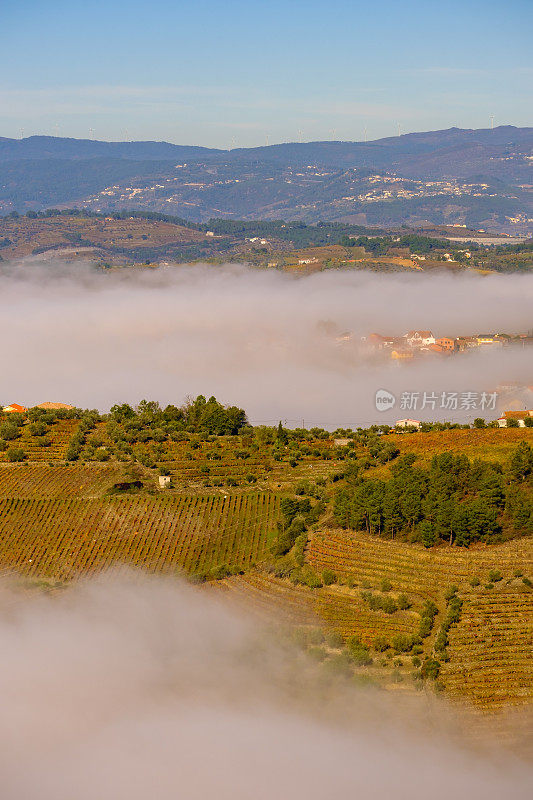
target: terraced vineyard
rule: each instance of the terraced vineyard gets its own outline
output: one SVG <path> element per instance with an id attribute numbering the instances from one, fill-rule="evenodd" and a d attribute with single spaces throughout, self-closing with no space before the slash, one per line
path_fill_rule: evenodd
<path id="1" fill-rule="evenodd" d="M 472 591 L 464 596 L 462 613 L 459 623 L 450 630 L 448 650 L 451 660 L 442 666 L 441 678 L 449 694 L 459 696 L 466 694 L 479 706 L 484 709 L 500 707 L 510 702 L 522 704 L 530 700 L 533 677 L 533 591 L 520 584 L 489 590 Z"/>
<path id="2" fill-rule="evenodd" d="M 413 611 L 398 612 L 392 615 L 369 609 L 361 599 L 359 592 L 351 591 L 346 587 L 332 587 L 313 590 L 303 586 L 296 586 L 288 580 L 258 572 L 252 572 L 247 574 L 226 579 L 223 583 L 224 591 L 260 613 L 271 614 L 278 620 L 280 615 L 296 622 L 311 624 L 322 624 L 335 629 L 346 639 L 356 635 L 367 645 L 371 645 L 377 636 L 383 636 L 389 640 L 396 634 L 415 634 L 420 617 Z"/>
<path id="3" fill-rule="evenodd" d="M 476 429 L 472 428 L 467 430 L 450 430 L 410 433 L 398 435 L 393 433 L 383 437 L 383 441 L 390 441 L 399 449 L 401 453 L 410 452 L 418 456 L 418 464 L 427 464 L 436 453 L 445 452 L 461 453 L 471 459 L 476 458 L 487 459 L 501 463 L 505 461 L 514 447 L 523 441 L 533 444 L 533 428 L 492 428 Z"/>
<path id="4" fill-rule="evenodd" d="M 383 579 L 390 580 L 393 592 L 405 592 L 421 601 L 431 599 L 444 611 L 444 593 L 452 584 L 458 587 L 463 606 L 458 624 L 452 625 L 449 632 L 448 661 L 443 663 L 442 682 L 451 695 L 464 696 L 483 708 L 495 708 L 506 703 L 523 703 L 531 701 L 533 678 L 533 590 L 521 578 L 522 570 L 531 566 L 533 553 L 532 539 L 518 539 L 500 545 L 472 547 L 468 549 L 444 547 L 428 550 L 420 546 L 383 540 L 364 534 L 341 531 L 319 531 L 311 538 L 307 558 L 317 571 L 327 568 L 335 570 L 337 575 L 360 586 L 378 587 Z M 324 606 L 319 594 L 317 601 L 321 615 L 345 635 L 356 630 L 365 640 L 373 631 L 373 624 L 356 605 L 346 611 L 338 607 L 330 596 Z M 487 583 L 491 571 L 499 572 L 497 584 Z M 439 614 L 436 629 L 443 618 Z M 478 580 L 481 587 L 472 587 Z M 385 633 L 381 627 L 377 633 Z"/>
<path id="5" fill-rule="evenodd" d="M 428 550 L 419 545 L 396 542 L 361 533 L 339 530 L 317 532 L 311 539 L 308 554 L 309 561 L 318 572 L 328 568 L 344 578 L 352 577 L 357 584 L 377 588 L 383 578 L 389 579 L 394 590 L 407 592 L 424 600 L 429 598 L 437 602 L 442 601 L 443 592 L 451 583 L 463 588 L 471 578 L 487 579 L 490 569 L 500 569 L 506 577 L 510 578 L 516 570 L 531 562 L 533 544 L 530 539 L 517 539 L 500 545 L 484 546 L 473 546 L 468 549 L 453 547 L 441 547 Z"/>
<path id="6" fill-rule="evenodd" d="M 120 480 L 121 474 L 120 468 L 116 465 L 97 465 L 83 466 L 76 464 L 66 464 L 59 466 L 50 466 L 46 464 L 25 464 L 0 465 L 0 498 L 82 497 L 99 495 L 107 489 L 116 481 Z"/>
<path id="7" fill-rule="evenodd" d="M 197 573 L 225 564 L 245 570 L 264 556 L 272 536 L 278 511 L 278 499 L 274 494 L 257 492 L 231 495 L 177 495 L 165 497 L 143 495 L 127 497 L 94 499 L 36 499 L 14 498 L 0 500 L 0 567 L 27 575 L 58 580 L 67 580 L 83 573 L 101 570 L 122 563 L 154 571 L 182 570 Z"/>
<path id="8" fill-rule="evenodd" d="M 21 436 L 12 443 L 15 447 L 20 448 L 25 452 L 28 461 L 35 462 L 43 462 L 64 460 L 69 440 L 79 425 L 79 421 L 75 419 L 61 420 L 50 426 L 48 433 L 45 437 L 37 437 L 31 436 L 28 424 L 21 427 Z M 7 461 L 7 450 L 0 452 L 0 462 Z M 48 446 L 44 445 L 42 440 L 48 440 Z"/>
<path id="9" fill-rule="evenodd" d="M 247 609 L 268 620 L 273 619 L 302 624 L 320 625 L 322 621 L 314 609 L 314 595 L 312 591 L 304 587 L 296 586 L 289 581 L 255 570 L 251 570 L 244 575 L 231 577 L 212 585 L 214 589 L 243 604 Z"/>

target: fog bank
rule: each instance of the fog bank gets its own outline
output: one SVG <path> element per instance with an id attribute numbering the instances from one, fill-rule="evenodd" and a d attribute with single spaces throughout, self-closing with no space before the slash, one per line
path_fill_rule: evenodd
<path id="1" fill-rule="evenodd" d="M 0 768 L 3 800 L 38 797 L 42 800 L 119 800 L 171 799 L 202 800 L 211 797 L 236 800 L 370 798 L 443 799 L 458 797 L 485 800 L 528 797 L 532 770 L 508 753 L 492 759 L 475 752 L 445 732 L 453 727 L 445 708 L 423 695 L 408 703 L 400 697 L 319 679 L 316 666 L 258 629 L 257 624 L 199 590 L 169 579 L 119 575 L 98 578 L 53 597 L 19 595 L 0 585 L 0 689 L 3 699 L 0 720 Z"/>
<path id="2" fill-rule="evenodd" d="M 6 346 L 2 353 L 3 380 L 1 402 L 30 405 L 52 399 L 105 410 L 116 402 L 138 402 L 142 397 L 180 404 L 186 395 L 204 394 L 246 408 L 253 422 L 275 423 L 282 418 L 290 425 L 357 426 L 414 415 L 420 418 L 496 418 L 498 412 L 401 409 L 399 401 L 402 392 L 493 392 L 502 383 L 533 384 L 532 350 L 489 349 L 451 358 L 433 357 L 405 366 L 389 362 L 371 363 L 359 347 L 359 338 L 373 332 L 399 336 L 411 329 L 430 329 L 436 335 L 465 335 L 488 332 L 524 332 L 533 328 L 533 275 L 391 274 L 334 270 L 300 278 L 273 270 L 253 270 L 240 266 L 203 266 L 97 271 L 88 266 L 34 261 L 3 268 L 0 272 L 0 335 Z M 376 411 L 373 397 L 378 389 L 389 389 L 399 398 L 395 408 L 385 415 Z"/>

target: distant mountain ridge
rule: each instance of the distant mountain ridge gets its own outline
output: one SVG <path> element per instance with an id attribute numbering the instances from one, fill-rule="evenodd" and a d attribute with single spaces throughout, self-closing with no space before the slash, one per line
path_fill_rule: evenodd
<path id="1" fill-rule="evenodd" d="M 212 155 L 221 154 L 225 151 L 196 146 L 185 146 L 162 142 L 111 142 L 86 139 L 65 138 L 49 136 L 32 136 L 22 139 L 12 139 L 0 137 L 0 162 L 6 161 L 52 159 L 71 159 L 110 158 L 142 161 L 149 160 L 173 160 L 177 158 L 200 158 Z"/>
<path id="2" fill-rule="evenodd" d="M 533 203 L 530 188 L 533 184 L 533 128 L 502 126 L 491 129 L 472 130 L 459 128 L 408 134 L 366 142 L 318 141 L 226 150 L 158 142 L 108 142 L 40 136 L 17 140 L 0 137 L 0 214 L 60 206 L 85 206 L 95 210 L 142 209 L 172 214 L 194 221 L 207 221 L 210 217 L 300 220 L 311 224 L 320 220 L 350 222 L 366 225 L 430 224 L 463 224 L 522 234 L 533 231 Z"/>
<path id="3" fill-rule="evenodd" d="M 519 128 L 512 126 L 500 126 L 493 129 L 478 130 L 453 128 L 437 131 L 412 133 L 365 142 L 349 141 L 316 141 L 301 143 L 294 142 L 249 148 L 237 148 L 229 150 L 174 144 L 162 141 L 114 142 L 46 136 L 33 136 L 22 139 L 0 138 L 0 161 L 55 158 L 62 159 L 113 158 L 141 161 L 152 160 L 158 161 L 179 159 L 224 161 L 232 163 L 250 162 L 258 159 L 278 164 L 311 163 L 335 167 L 381 166 L 401 163 L 403 159 L 439 152 L 456 152 L 461 149 L 486 148 L 491 151 L 523 146 L 533 148 L 533 128 Z"/>

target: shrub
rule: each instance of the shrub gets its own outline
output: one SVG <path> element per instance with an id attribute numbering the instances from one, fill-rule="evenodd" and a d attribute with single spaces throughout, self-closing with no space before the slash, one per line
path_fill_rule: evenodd
<path id="1" fill-rule="evenodd" d="M 374 649 L 378 652 L 385 652 L 390 646 L 388 641 L 385 637 L 381 636 L 376 636 L 373 642 Z"/>
<path id="2" fill-rule="evenodd" d="M 305 579 L 305 583 L 309 588 L 314 589 L 321 588 L 323 584 L 320 580 L 317 575 L 310 575 Z"/>
<path id="3" fill-rule="evenodd" d="M 48 429 L 47 425 L 41 421 L 37 421 L 30 424 L 29 429 L 31 435 L 37 437 L 43 436 L 47 433 Z"/>
<path id="4" fill-rule="evenodd" d="M 388 579 L 383 579 L 381 582 L 381 591 L 384 592 L 388 592 L 392 589 L 392 585 Z"/>
<path id="5" fill-rule="evenodd" d="M 481 582 L 479 578 L 476 576 L 475 576 L 471 579 L 470 584 L 471 586 L 475 588 L 475 587 L 479 586 Z"/>
<path id="6" fill-rule="evenodd" d="M 489 581 L 492 583 L 501 581 L 503 577 L 500 571 L 496 569 L 489 571 Z"/>
<path id="7" fill-rule="evenodd" d="M 337 576 L 333 571 L 329 569 L 325 569 L 322 573 L 322 579 L 325 586 L 329 586 L 337 581 Z"/>
<path id="8" fill-rule="evenodd" d="M 401 610 L 406 610 L 410 608 L 411 604 L 406 594 L 402 593 L 403 594 L 400 594 L 397 600 L 398 608 Z"/>
<path id="9" fill-rule="evenodd" d="M 22 448 L 11 447 L 7 451 L 7 458 L 9 462 L 21 462 L 25 460 L 27 456 Z"/>
<path id="10" fill-rule="evenodd" d="M 531 580 L 526 576 L 525 575 L 522 579 L 523 584 L 529 588 L 533 587 L 531 586 L 533 585 Z"/>
<path id="11" fill-rule="evenodd" d="M 372 659 L 366 646 L 361 643 L 360 639 L 356 635 L 348 640 L 348 646 L 349 652 L 357 666 L 367 666 L 372 664 Z"/>
<path id="12" fill-rule="evenodd" d="M 398 609 L 398 607 L 392 598 L 388 597 L 384 597 L 382 601 L 382 608 L 385 613 L 390 614 L 395 613 Z"/>
<path id="13" fill-rule="evenodd" d="M 422 665 L 421 670 L 421 674 L 423 678 L 428 679 L 436 680 L 440 674 L 440 670 L 441 666 L 440 662 L 436 660 L 431 658 L 427 658 Z"/>
<path id="14" fill-rule="evenodd" d="M 436 638 L 434 646 L 435 650 L 440 652 L 444 651 L 448 642 L 447 636 L 444 630 L 442 628 L 438 634 Z"/>
<path id="15" fill-rule="evenodd" d="M 412 637 L 404 634 L 397 634 L 391 638 L 391 646 L 397 653 L 401 653 L 408 652 L 412 649 L 413 643 Z"/>
<path id="16" fill-rule="evenodd" d="M 426 601 L 422 610 L 419 628 L 419 636 L 422 638 L 426 638 L 432 630 L 434 622 L 434 619 L 438 612 L 436 605 L 431 601 Z"/>
<path id="17" fill-rule="evenodd" d="M 343 638 L 339 632 L 335 631 L 329 631 L 326 636 L 326 642 L 328 646 L 335 649 L 339 649 L 343 647 L 344 643 Z"/>
<path id="18" fill-rule="evenodd" d="M 453 585 L 447 588 L 444 596 L 446 601 L 449 602 L 456 594 L 458 590 L 458 586 Z"/>
<path id="19" fill-rule="evenodd" d="M 348 677 L 352 676 L 352 662 L 350 655 L 347 651 L 341 651 L 343 652 L 333 654 L 325 663 L 325 667 L 330 674 Z"/>
<path id="20" fill-rule="evenodd" d="M 20 436 L 20 432 L 18 427 L 10 422 L 7 422 L 0 424 L 0 438 L 1 438 L 7 441 L 12 441 Z"/>

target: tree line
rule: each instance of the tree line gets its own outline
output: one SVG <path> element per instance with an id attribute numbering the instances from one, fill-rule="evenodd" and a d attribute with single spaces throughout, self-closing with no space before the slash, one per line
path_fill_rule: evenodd
<path id="1" fill-rule="evenodd" d="M 397 459 L 391 466 L 391 477 L 387 480 L 363 478 L 357 469 L 348 478 L 346 485 L 337 491 L 334 500 L 334 513 L 336 521 L 341 527 L 362 530 L 388 538 L 401 537 L 421 542 L 428 548 L 443 540 L 459 546 L 467 546 L 476 541 L 492 542 L 500 540 L 506 531 L 508 535 L 533 533 L 533 502 L 532 498 L 533 448 L 523 441 L 514 451 L 505 466 L 477 459 L 472 461 L 466 456 L 444 453 L 433 456 L 428 469 L 415 466 L 416 457 L 411 453 Z"/>

